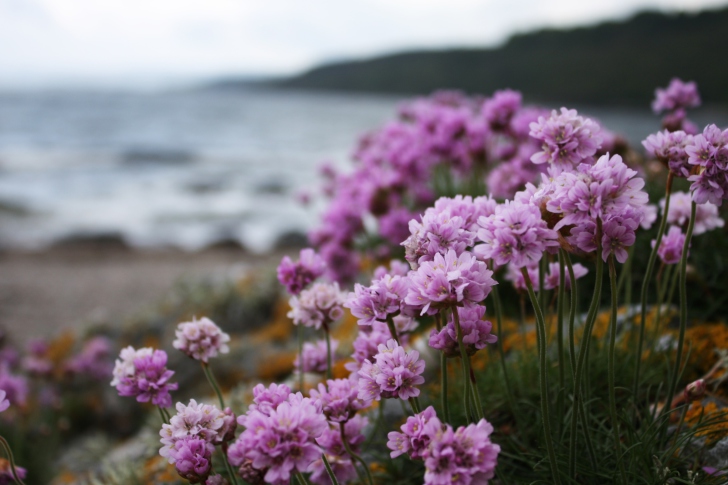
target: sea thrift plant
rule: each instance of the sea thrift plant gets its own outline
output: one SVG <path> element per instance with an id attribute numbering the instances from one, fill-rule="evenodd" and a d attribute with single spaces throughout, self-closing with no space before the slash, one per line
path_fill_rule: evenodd
<path id="1" fill-rule="evenodd" d="M 174 347 L 195 360 L 207 363 L 210 358 L 215 357 L 219 354 L 224 354 L 229 352 L 229 348 L 227 344 L 230 340 L 230 336 L 219 328 L 216 324 L 206 317 L 204 317 L 199 320 L 193 318 L 192 322 L 183 322 L 179 324 L 175 333 L 176 338 L 173 343 Z"/>
<path id="2" fill-rule="evenodd" d="M 530 124 L 530 136 L 542 142 L 541 151 L 532 156 L 531 160 L 536 164 L 550 163 L 556 173 L 566 170 L 571 170 L 584 161 L 596 154 L 601 145 L 602 139 L 600 126 L 591 119 L 579 116 L 576 110 L 569 110 L 562 107 L 560 113 L 554 110 L 549 118 L 539 116 L 538 121 Z"/>
<path id="3" fill-rule="evenodd" d="M 285 286 L 288 292 L 292 295 L 297 295 L 318 277 L 322 276 L 326 267 L 324 260 L 312 249 L 306 248 L 300 251 L 300 260 L 294 263 L 288 256 L 284 256 L 277 270 L 278 279 L 281 284 Z"/>
<path id="4" fill-rule="evenodd" d="M 213 405 L 205 404 L 199 404 L 192 398 L 187 406 L 179 402 L 176 405 L 177 414 L 171 417 L 169 424 L 163 424 L 160 432 L 162 447 L 159 452 L 161 456 L 165 457 L 173 465 L 177 459 L 173 450 L 177 450 L 176 444 L 179 440 L 191 438 L 199 439 L 212 445 L 223 442 L 228 435 L 225 425 L 232 426 L 225 413 Z"/>
<path id="5" fill-rule="evenodd" d="M 294 365 L 297 371 L 316 373 L 324 373 L 327 369 L 327 346 L 325 340 L 319 340 L 313 343 L 309 342 L 303 343 L 303 350 L 301 356 L 294 360 Z M 338 347 L 338 340 L 332 339 L 330 343 L 332 360 Z"/>
<path id="6" fill-rule="evenodd" d="M 291 309 L 288 313 L 288 317 L 292 319 L 294 324 L 318 329 L 331 323 L 337 320 L 343 316 L 343 311 L 342 306 L 345 301 L 345 295 L 339 288 L 338 283 L 315 283 L 309 288 L 303 291 L 297 296 L 292 296 L 289 302 Z"/>
<path id="7" fill-rule="evenodd" d="M 419 352 L 413 350 L 408 352 L 393 339 L 389 339 L 386 344 L 381 344 L 378 348 L 379 352 L 374 358 L 374 363 L 366 359 L 358 372 L 359 380 L 358 398 L 365 401 L 379 400 L 383 398 L 397 398 L 405 400 L 420 395 L 420 389 L 415 387 L 425 382 L 424 377 L 420 376 L 425 370 L 425 362 L 419 358 Z"/>
<path id="8" fill-rule="evenodd" d="M 291 479 L 291 475 L 306 471 L 313 461 L 321 456 L 321 451 L 315 441 L 327 428 L 327 421 L 320 408 L 309 398 L 303 398 L 299 395 L 293 395 L 273 409 L 267 415 L 257 410 L 249 411 L 244 421 L 246 428 L 229 449 L 228 456 L 232 465 L 237 467 L 242 466 L 245 460 L 250 460 L 252 467 L 265 473 L 264 478 L 265 482 L 275 484 L 286 483 Z"/>
<path id="9" fill-rule="evenodd" d="M 166 368 L 167 360 L 167 355 L 165 351 L 146 348 L 136 350 L 131 347 L 128 347 L 121 352 L 121 360 L 117 360 L 111 385 L 116 387 L 120 396 L 136 397 L 137 402 L 150 402 L 162 408 L 170 407 L 172 403 L 170 392 L 178 389 L 178 384 L 168 382 L 175 372 Z"/>

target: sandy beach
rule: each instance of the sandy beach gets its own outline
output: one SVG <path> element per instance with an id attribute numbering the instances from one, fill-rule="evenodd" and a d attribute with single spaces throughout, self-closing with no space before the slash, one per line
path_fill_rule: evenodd
<path id="1" fill-rule="evenodd" d="M 255 255 L 235 247 L 210 248 L 196 253 L 190 253 L 174 249 L 140 250 L 114 244 L 74 244 L 55 247 L 40 252 L 0 251 L 0 328 L 6 331 L 14 342 L 22 344 L 35 336 L 48 336 L 66 329 L 79 329 L 98 321 L 112 321 L 140 310 L 164 297 L 177 282 L 208 280 L 220 281 L 236 277 L 259 265 L 276 264 L 281 254 Z"/>

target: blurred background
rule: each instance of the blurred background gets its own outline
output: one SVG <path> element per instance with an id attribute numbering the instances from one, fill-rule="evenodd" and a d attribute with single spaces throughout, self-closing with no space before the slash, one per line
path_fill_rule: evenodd
<path id="1" fill-rule="evenodd" d="M 0 326 L 20 340 L 93 321 L 106 321 L 155 301 L 181 279 L 207 277 L 223 279 L 251 270 L 257 263 L 276 260 L 285 250 L 305 244 L 305 233 L 316 222 L 318 169 L 323 161 L 345 170 L 358 136 L 391 118 L 402 99 L 440 89 L 456 89 L 486 95 L 503 88 L 522 90 L 526 102 L 556 108 L 565 105 L 588 113 L 635 144 L 660 126 L 648 107 L 656 86 L 666 86 L 673 76 L 697 81 L 705 107 L 692 117 L 697 123 L 728 123 L 728 62 L 728 2 L 705 0 L 621 0 L 602 2 L 517 0 L 509 2 L 462 0 L 366 0 L 357 2 L 276 0 L 265 2 L 230 0 L 0 0 Z"/>

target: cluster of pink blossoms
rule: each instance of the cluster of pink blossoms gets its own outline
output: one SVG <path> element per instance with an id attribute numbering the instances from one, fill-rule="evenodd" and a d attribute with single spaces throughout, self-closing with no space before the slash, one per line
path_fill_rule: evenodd
<path id="1" fill-rule="evenodd" d="M 667 88 L 657 88 L 655 91 L 655 98 L 652 104 L 653 111 L 657 114 L 667 112 L 662 121 L 664 127 L 671 131 L 683 130 L 692 134 L 697 131 L 695 127 L 686 117 L 686 109 L 697 107 L 702 103 L 695 82 L 684 82 L 678 78 L 673 78 Z"/>
<path id="2" fill-rule="evenodd" d="M 486 484 L 494 476 L 498 456 L 500 452 L 500 446 L 491 442 L 490 437 L 493 431 L 492 425 L 484 420 L 455 430 L 448 424 L 442 423 L 437 417 L 433 408 L 429 407 L 422 412 L 408 419 L 399 432 L 389 432 L 387 445 L 390 449 L 392 459 L 407 452 L 411 459 L 422 459 L 426 467 L 424 483 L 428 485 L 455 485 Z"/>
<path id="3" fill-rule="evenodd" d="M 690 189 L 693 199 L 698 205 L 709 201 L 719 207 L 723 200 L 728 198 L 728 129 L 722 131 L 715 125 L 707 125 L 702 134 L 694 135 L 691 145 L 686 146 L 685 150 L 688 155 L 688 163 L 696 168 L 697 172 L 687 178 L 692 182 Z"/>
<path id="4" fill-rule="evenodd" d="M 458 312 L 460 326 L 463 336 L 463 341 L 467 355 L 472 355 L 489 344 L 497 342 L 498 338 L 491 333 L 492 323 L 484 319 L 486 309 L 485 306 L 471 304 L 463 307 L 456 307 L 452 310 Z M 446 325 L 439 331 L 432 329 L 429 338 L 429 346 L 443 352 L 448 357 L 460 356 L 456 329 L 453 315 L 451 314 Z"/>
<path id="5" fill-rule="evenodd" d="M 358 398 L 365 401 L 379 400 L 383 398 L 397 398 L 405 400 L 420 395 L 420 390 L 416 387 L 424 382 L 423 374 L 425 367 L 425 362 L 419 358 L 419 352 L 413 350 L 408 352 L 393 339 L 378 347 L 379 352 L 374 356 L 374 362 L 365 359 L 358 373 L 359 379 Z"/>
<path id="6" fill-rule="evenodd" d="M 279 484 L 288 483 L 294 473 L 305 472 L 312 463 L 321 456 L 321 451 L 315 440 L 329 427 L 320 406 L 315 400 L 303 397 L 300 393 L 292 394 L 286 385 L 273 385 L 269 388 L 259 385 L 254 390 L 254 400 L 246 415 L 238 417 L 238 423 L 246 428 L 228 448 L 228 457 L 232 465 L 238 468 L 240 475 L 250 483 L 260 483 L 261 476 L 266 483 Z"/>
<path id="7" fill-rule="evenodd" d="M 288 256 L 284 256 L 277 269 L 277 276 L 280 283 L 285 286 L 288 292 L 292 295 L 297 295 L 317 278 L 323 275 L 326 268 L 324 260 L 310 248 L 305 248 L 300 251 L 300 257 L 299 261 L 294 263 Z"/>
<path id="8" fill-rule="evenodd" d="M 210 358 L 215 357 L 220 353 L 224 354 L 229 352 L 229 348 L 227 344 L 230 340 L 230 336 L 219 328 L 216 324 L 206 317 L 204 317 L 199 320 L 193 318 L 192 322 L 183 322 L 179 324 L 175 332 L 176 338 L 173 343 L 174 347 L 190 357 L 201 362 L 207 363 Z"/>
<path id="9" fill-rule="evenodd" d="M 211 457 L 216 445 L 231 441 L 234 437 L 237 426 L 235 416 L 228 407 L 224 412 L 212 405 L 198 404 L 193 398 L 186 407 L 182 402 L 176 404 L 177 414 L 172 417 L 169 424 L 163 424 L 160 432 L 162 447 L 159 452 L 161 456 L 167 458 L 168 462 L 175 465 L 179 475 L 193 483 L 205 482 L 212 473 L 212 466 Z"/>
<path id="10" fill-rule="evenodd" d="M 120 396 L 136 397 L 138 402 L 151 402 L 155 405 L 162 407 L 169 407 L 172 403 L 169 392 L 177 389 L 179 384 L 168 382 L 174 372 L 166 368 L 167 358 L 166 352 L 149 348 L 134 349 L 130 346 L 121 350 L 120 359 L 116 360 L 111 385 L 117 388 Z"/>
<path id="11" fill-rule="evenodd" d="M 294 324 L 318 329 L 331 323 L 337 320 L 343 316 L 343 310 L 342 306 L 345 301 L 345 293 L 340 290 L 338 283 L 315 283 L 309 288 L 304 290 L 297 296 L 292 296 L 289 302 L 291 309 L 286 316 L 292 319 Z"/>
<path id="12" fill-rule="evenodd" d="M 295 359 L 294 366 L 297 371 L 307 373 L 322 373 L 326 372 L 327 366 L 327 346 L 325 340 L 319 340 L 313 343 L 309 342 L 304 342 L 300 358 Z M 331 339 L 330 345 L 333 362 L 335 359 L 336 350 L 338 347 L 338 340 Z"/>

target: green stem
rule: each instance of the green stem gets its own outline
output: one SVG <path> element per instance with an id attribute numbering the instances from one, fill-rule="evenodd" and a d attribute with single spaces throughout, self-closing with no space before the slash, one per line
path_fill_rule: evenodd
<path id="1" fill-rule="evenodd" d="M 304 376 L 303 353 L 303 343 L 304 339 L 303 332 L 303 325 L 298 324 L 298 341 L 299 363 L 299 368 L 298 366 L 299 374 L 299 390 L 302 394 L 304 391 Z"/>
<path id="2" fill-rule="evenodd" d="M 339 485 L 339 483 L 336 477 L 326 456 L 325 453 L 322 453 L 322 459 L 328 475 L 332 483 L 332 485 Z"/>
<path id="3" fill-rule="evenodd" d="M 544 287 L 545 285 L 545 276 L 547 271 L 548 265 L 545 253 L 539 262 L 539 281 L 538 279 L 539 289 L 537 293 L 539 302 L 542 309 L 546 308 L 546 291 Z"/>
<path id="4" fill-rule="evenodd" d="M 668 391 L 666 405 L 662 413 L 669 411 L 670 406 L 670 402 L 675 392 L 680 374 L 685 332 L 687 324 L 688 311 L 687 306 L 687 291 L 686 284 L 687 262 L 690 244 L 695 222 L 697 204 L 692 201 L 691 208 L 691 214 L 685 238 L 679 267 L 680 273 L 679 291 L 680 305 L 680 324 L 676 357 L 675 363 L 670 382 L 670 386 Z"/>
<path id="5" fill-rule="evenodd" d="M 165 424 L 169 424 L 169 420 L 165 414 L 165 413 L 162 407 L 160 406 L 158 406 L 158 410 L 163 423 Z"/>
<path id="6" fill-rule="evenodd" d="M 460 323 L 458 307 L 452 307 L 452 313 L 454 322 L 456 329 L 456 333 L 460 352 L 463 363 L 465 375 L 464 377 L 466 381 L 470 380 L 470 384 L 467 388 L 469 392 L 473 393 L 473 398 L 476 409 L 475 410 L 475 415 L 477 419 L 484 419 L 483 408 L 479 404 L 479 396 L 476 395 L 477 390 L 474 391 L 472 384 L 474 380 L 471 368 L 470 360 L 463 342 L 463 335 Z"/>
<path id="7" fill-rule="evenodd" d="M 569 352 L 571 368 L 573 378 L 576 366 L 576 360 L 574 328 L 575 324 L 576 314 L 578 299 L 578 293 L 577 284 L 571 260 L 569 254 L 561 248 L 560 251 L 560 256 L 564 258 L 569 275 L 570 283 L 570 298 L 569 321 Z"/>
<path id="8" fill-rule="evenodd" d="M 597 223 L 597 230 L 596 275 L 593 297 L 588 311 L 577 359 L 576 368 L 574 375 L 574 387 L 573 404 L 575 411 L 580 405 L 580 392 L 583 378 L 582 374 L 590 341 L 594 323 L 595 322 L 601 294 L 603 275 L 603 266 L 601 242 L 601 222 L 598 218 Z M 569 451 L 569 476 L 575 479 L 576 467 L 576 448 L 577 438 L 578 412 L 572 411 Z M 584 426 L 588 424 L 585 421 Z"/>
<path id="9" fill-rule="evenodd" d="M 671 196 L 673 175 L 670 171 L 666 183 L 666 188 L 665 205 L 657 235 L 655 244 L 651 251 L 641 289 L 640 318 L 640 323 L 638 343 L 636 354 L 636 360 L 635 371 L 633 381 L 633 389 L 632 398 L 636 404 L 638 399 L 640 370 L 641 366 L 642 350 L 644 342 L 644 336 L 646 317 L 648 292 L 651 282 L 658 250 L 660 246 L 666 228 Z M 637 406 L 633 406 L 633 419 L 637 409 Z"/>
<path id="10" fill-rule="evenodd" d="M 450 423 L 450 417 L 448 397 L 448 386 L 447 363 L 447 358 L 444 352 L 440 350 L 439 356 L 440 360 L 441 380 L 441 405 L 445 422 Z M 435 316 L 437 331 L 441 331 L 442 326 L 441 321 L 441 314 L 438 312 Z"/>
<path id="11" fill-rule="evenodd" d="M 582 424 L 584 432 L 585 442 L 586 442 L 591 464 L 593 469 L 596 470 L 597 468 L 597 463 L 596 452 L 591 438 L 591 434 L 589 430 L 589 421 L 588 421 L 584 403 L 581 399 L 578 404 L 579 419 L 581 419 Z"/>
<path id="12" fill-rule="evenodd" d="M 339 423 L 340 429 L 340 433 L 342 442 L 345 449 L 352 459 L 357 461 L 361 464 L 365 471 L 369 485 L 373 485 L 373 480 L 369 468 L 367 464 L 358 454 L 354 453 L 350 446 L 346 437 L 345 428 L 345 423 Z M 363 481 L 359 473 L 358 468 L 356 473 L 360 476 L 360 481 Z"/>
<path id="13" fill-rule="evenodd" d="M 413 414 L 419 414 L 420 412 L 420 408 L 419 403 L 416 397 L 410 397 L 408 400 L 413 412 Z"/>
<path id="14" fill-rule="evenodd" d="M 220 449 L 226 470 L 230 477 L 230 483 L 233 485 L 238 485 L 237 477 L 232 467 L 229 462 L 226 451 L 224 449 Z"/>
<path id="15" fill-rule="evenodd" d="M 553 479 L 554 483 L 561 484 L 553 442 L 553 438 L 550 423 L 551 416 L 549 408 L 547 373 L 546 338 L 545 319 L 538 300 L 534 292 L 532 283 L 529 276 L 526 267 L 521 269 L 536 316 L 538 348 L 539 359 L 540 363 L 539 367 L 540 375 L 539 373 L 541 401 L 541 411 L 547 450 Z"/>
<path id="16" fill-rule="evenodd" d="M 393 318 L 391 314 L 387 314 L 387 322 L 390 333 L 392 337 L 397 343 L 399 345 L 401 345 Z"/>
<path id="17" fill-rule="evenodd" d="M 650 353 L 653 349 L 656 341 L 659 335 L 660 325 L 662 317 L 662 310 L 665 305 L 665 295 L 666 297 L 668 287 L 673 278 L 673 268 L 677 265 L 668 265 L 664 273 L 662 281 L 658 281 L 658 293 L 657 306 L 654 327 L 651 337 Z M 678 272 L 674 272 L 674 276 L 678 276 Z"/>
<path id="18" fill-rule="evenodd" d="M 559 391 L 557 397 L 557 416 L 561 417 L 564 413 L 565 383 L 565 371 L 563 333 L 563 320 L 565 293 L 565 260 L 561 254 L 564 250 L 560 249 L 559 260 L 559 281 L 557 307 L 557 317 L 556 321 L 557 327 L 557 343 L 559 374 Z M 557 436 L 561 437 L 561 429 L 563 420 L 559 418 L 558 425 Z"/>
<path id="19" fill-rule="evenodd" d="M 201 362 L 202 368 L 208 381 L 213 388 L 219 400 L 221 410 L 224 410 L 225 408 L 224 400 L 221 391 L 208 363 L 204 362 Z"/>
<path id="20" fill-rule="evenodd" d="M 622 459 L 619 424 L 616 407 L 615 384 L 615 354 L 618 300 L 618 293 L 616 272 L 614 260 L 614 253 L 609 256 L 609 272 L 611 295 L 611 307 L 610 336 L 608 354 L 608 387 L 610 412 L 614 436 L 614 443 L 618 466 L 623 483 L 627 483 L 626 473 Z"/>
<path id="21" fill-rule="evenodd" d="M 501 363 L 508 400 L 512 415 L 516 420 L 517 414 L 515 400 L 512 389 L 505 359 L 505 351 L 503 347 L 502 320 L 502 308 L 499 296 L 498 285 L 492 287 L 491 296 L 495 308 L 496 318 L 496 324 L 498 340 L 497 345 Z"/>
<path id="22" fill-rule="evenodd" d="M 0 443 L 4 449 L 8 457 L 8 460 L 10 464 L 11 470 L 13 477 L 17 483 L 21 485 L 25 485 L 18 475 L 12 451 L 8 443 L 4 437 L 0 436 Z"/>
<path id="23" fill-rule="evenodd" d="M 301 472 L 296 471 L 294 474 L 295 478 L 296 476 L 296 481 L 297 481 L 299 485 L 308 485 L 308 484 L 305 478 L 302 474 Z"/>
<path id="24" fill-rule="evenodd" d="M 368 449 L 370 444 L 372 443 L 378 431 L 382 424 L 384 416 L 384 405 L 386 401 L 385 399 L 381 399 L 378 403 L 377 418 L 374 426 L 369 437 L 363 446 L 363 449 Z"/>

